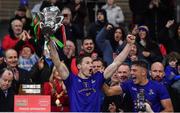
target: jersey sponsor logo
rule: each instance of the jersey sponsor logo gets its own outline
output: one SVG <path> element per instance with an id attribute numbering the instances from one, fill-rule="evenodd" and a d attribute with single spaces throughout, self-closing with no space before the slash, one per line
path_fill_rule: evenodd
<path id="1" fill-rule="evenodd" d="M 151 95 L 155 94 L 153 90 L 151 89 L 150 89 L 148 94 Z"/>

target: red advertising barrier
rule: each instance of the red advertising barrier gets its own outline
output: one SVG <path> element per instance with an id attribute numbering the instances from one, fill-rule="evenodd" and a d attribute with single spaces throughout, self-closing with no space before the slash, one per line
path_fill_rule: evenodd
<path id="1" fill-rule="evenodd" d="M 17 112 L 49 112 L 51 111 L 51 107 L 50 96 L 46 95 L 47 96 L 43 95 L 17 95 L 15 96 L 14 105 L 14 111 Z"/>

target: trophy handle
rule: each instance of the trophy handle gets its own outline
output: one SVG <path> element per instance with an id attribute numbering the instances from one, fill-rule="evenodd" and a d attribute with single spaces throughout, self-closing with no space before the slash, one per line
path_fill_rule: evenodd
<path id="1" fill-rule="evenodd" d="M 59 23 L 63 23 L 62 22 L 64 18 L 64 16 L 58 16 L 56 17 L 59 21 Z"/>
<path id="2" fill-rule="evenodd" d="M 59 28 L 62 24 L 63 26 L 62 22 L 64 18 L 63 16 L 57 16 L 56 19 L 56 21 L 59 23 L 55 24 L 55 26 L 53 30 L 54 31 L 56 31 L 58 27 Z"/>
<path id="3" fill-rule="evenodd" d="M 41 29 L 44 28 L 44 23 L 42 22 L 40 22 L 39 25 Z"/>

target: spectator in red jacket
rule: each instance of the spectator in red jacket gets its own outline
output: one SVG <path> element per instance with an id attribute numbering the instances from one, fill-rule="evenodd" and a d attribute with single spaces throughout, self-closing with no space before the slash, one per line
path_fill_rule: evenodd
<path id="1" fill-rule="evenodd" d="M 15 18 L 11 20 L 10 23 L 9 34 L 8 34 L 3 38 L 2 43 L 2 47 L 4 50 L 8 50 L 7 49 L 15 47 L 15 45 L 19 42 L 22 37 L 22 35 L 21 35 L 23 31 L 23 22 L 22 24 L 21 20 Z"/>
<path id="2" fill-rule="evenodd" d="M 11 18 L 9 30 L 9 34 L 5 35 L 2 41 L 2 49 L 5 50 L 10 49 L 12 48 L 17 50 L 19 54 L 19 47 L 24 45 L 24 44 L 28 43 L 32 45 L 33 47 L 35 46 L 34 42 L 35 44 L 34 40 L 27 31 L 23 29 L 23 25 L 22 21 L 17 18 L 13 18 L 12 20 Z"/>

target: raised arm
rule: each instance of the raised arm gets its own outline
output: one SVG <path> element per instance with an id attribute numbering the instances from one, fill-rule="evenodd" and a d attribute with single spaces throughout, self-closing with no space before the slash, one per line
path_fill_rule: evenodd
<path id="1" fill-rule="evenodd" d="M 61 61 L 60 60 L 58 53 L 56 49 L 53 41 L 50 41 L 49 45 L 50 49 L 50 52 L 51 58 L 58 72 L 58 74 L 59 72 L 63 80 L 67 79 L 69 75 L 69 71 L 65 64 Z"/>
<path id="2" fill-rule="evenodd" d="M 107 64 L 108 65 L 112 63 L 113 59 L 113 50 L 109 40 L 107 40 L 107 38 L 109 30 L 111 30 L 113 28 L 112 25 L 107 25 L 105 29 L 105 27 L 101 29 L 99 33 L 97 34 L 96 39 L 96 43 L 98 47 L 102 53 L 103 55 L 103 59 Z"/>
<path id="3" fill-rule="evenodd" d="M 104 74 L 104 78 L 106 79 L 110 78 L 117 69 L 124 61 L 127 57 L 131 49 L 131 45 L 135 42 L 135 36 L 131 35 L 128 35 L 127 38 L 127 43 L 125 47 L 120 54 L 116 57 L 112 63 L 113 64 L 111 64 L 105 69 Z"/>

